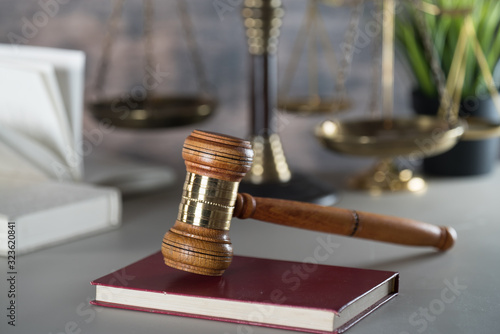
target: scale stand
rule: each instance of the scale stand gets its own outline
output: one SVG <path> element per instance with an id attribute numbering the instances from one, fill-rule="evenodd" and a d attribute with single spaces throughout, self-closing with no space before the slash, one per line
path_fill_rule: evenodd
<path id="1" fill-rule="evenodd" d="M 276 56 L 279 32 L 284 12 L 280 1 L 272 0 L 263 0 L 261 1 L 246 1 L 242 12 L 248 40 L 248 48 L 250 55 L 250 98 L 251 120 L 251 140 L 255 155 L 253 164 L 251 169 L 241 183 L 239 188 L 241 192 L 247 192 L 255 196 L 259 196 L 309 202 L 325 205 L 331 205 L 337 202 L 338 198 L 334 189 L 327 187 L 324 183 L 304 175 L 290 171 L 277 130 L 276 122 L 277 88 L 277 61 Z"/>

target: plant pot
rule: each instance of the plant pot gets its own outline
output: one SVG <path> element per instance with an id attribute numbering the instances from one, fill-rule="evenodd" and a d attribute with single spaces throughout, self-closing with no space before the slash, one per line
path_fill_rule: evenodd
<path id="1" fill-rule="evenodd" d="M 470 176 L 490 173 L 496 163 L 499 153 L 499 139 L 495 137 L 486 139 L 476 140 L 466 140 L 462 139 L 450 150 L 442 154 L 424 159 L 422 168 L 425 174 L 440 176 Z M 500 116 L 491 98 L 484 99 L 472 98 L 464 101 L 460 103 L 459 117 L 466 119 L 469 117 L 474 117 L 482 119 L 494 124 L 500 124 Z M 415 112 L 420 115 L 436 115 L 439 108 L 440 102 L 437 98 L 429 97 L 417 90 L 412 91 L 412 106 Z"/>

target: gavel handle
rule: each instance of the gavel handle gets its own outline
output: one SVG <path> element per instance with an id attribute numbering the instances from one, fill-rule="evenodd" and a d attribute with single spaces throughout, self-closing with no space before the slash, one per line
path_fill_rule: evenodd
<path id="1" fill-rule="evenodd" d="M 443 251 L 452 247 L 456 239 L 456 231 L 451 227 L 438 226 L 414 220 L 340 208 L 328 207 L 307 203 L 277 199 L 254 197 L 246 193 L 238 195 L 233 216 L 242 219 L 251 218 L 263 221 L 292 227 L 374 240 L 412 246 L 431 246 Z"/>

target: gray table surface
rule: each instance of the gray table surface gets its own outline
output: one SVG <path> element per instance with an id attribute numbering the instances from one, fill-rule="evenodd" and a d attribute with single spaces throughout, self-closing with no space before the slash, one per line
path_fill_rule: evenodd
<path id="1" fill-rule="evenodd" d="M 386 194 L 377 198 L 361 192 L 343 190 L 338 206 L 411 218 L 436 224 L 453 226 L 458 231 L 458 242 L 452 250 L 446 253 L 439 253 L 430 249 L 400 246 L 294 229 L 261 222 L 233 220 L 231 236 L 236 254 L 289 260 L 302 261 L 313 255 L 320 239 L 336 243 L 339 247 L 322 263 L 336 265 L 396 271 L 400 272 L 400 291 L 399 295 L 350 329 L 349 334 L 366 333 L 498 333 L 500 329 L 499 303 L 500 299 L 499 277 L 500 271 L 500 168 L 488 176 L 459 179 L 429 179 L 427 191 L 419 194 Z M 95 293 L 90 281 L 157 251 L 160 247 L 162 236 L 173 223 L 177 214 L 181 182 L 166 190 L 124 200 L 123 226 L 119 229 L 18 257 L 17 296 L 17 327 L 8 326 L 6 317 L 7 283 L 7 259 L 1 258 L 0 298 L 1 302 L 0 333 L 253 333 L 286 333 L 282 330 L 196 319 L 96 307 L 88 305 Z"/>

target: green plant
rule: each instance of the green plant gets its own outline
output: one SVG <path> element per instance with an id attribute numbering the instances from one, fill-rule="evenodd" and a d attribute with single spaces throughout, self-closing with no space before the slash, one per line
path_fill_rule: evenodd
<path id="1" fill-rule="evenodd" d="M 428 96 L 437 96 L 437 89 L 423 43 L 423 37 L 419 32 L 416 15 L 421 15 L 414 6 L 414 2 L 406 0 L 396 18 L 396 40 L 399 53 L 406 60 L 410 67 L 419 89 Z M 466 8 L 472 8 L 472 17 L 477 36 L 482 49 L 486 57 L 491 73 L 499 61 L 500 57 L 500 1 L 496 0 L 428 0 L 423 3 L 432 4 L 447 11 L 454 10 L 460 11 Z M 464 15 L 451 14 L 433 15 L 424 13 L 425 29 L 430 35 L 437 57 L 445 76 L 448 76 L 460 31 L 463 25 Z M 462 97 L 477 95 L 485 91 L 486 87 L 483 77 L 470 43 L 468 43 L 465 56 L 466 65 Z"/>

